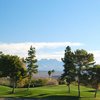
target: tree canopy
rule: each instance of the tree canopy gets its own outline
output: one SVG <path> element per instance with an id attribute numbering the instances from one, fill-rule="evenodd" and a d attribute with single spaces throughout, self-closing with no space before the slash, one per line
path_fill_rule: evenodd
<path id="1" fill-rule="evenodd" d="M 94 57 L 93 54 L 87 52 L 86 50 L 82 49 L 81 50 L 77 49 L 74 54 L 74 63 L 76 67 L 77 78 L 78 86 L 78 95 L 80 98 L 80 89 L 81 77 L 82 77 L 84 73 L 84 69 L 85 69 L 90 66 L 87 66 L 92 62 L 94 61 Z"/>
<path id="2" fill-rule="evenodd" d="M 21 59 L 17 56 L 8 55 L 4 55 L 4 54 L 0 56 L 0 72 L 2 77 L 8 77 L 6 76 L 10 77 L 13 84 L 13 88 L 12 93 L 14 93 L 14 89 L 17 81 L 21 79 L 21 78 L 25 76 L 26 72 L 25 66 Z"/>
<path id="3" fill-rule="evenodd" d="M 63 63 L 64 63 L 63 67 L 64 67 L 63 73 L 61 77 L 61 78 L 66 80 L 68 88 L 69 88 L 68 91 L 70 94 L 70 86 L 71 82 L 75 81 L 75 71 L 76 73 L 75 69 L 74 60 L 74 55 L 72 51 L 71 52 L 71 47 L 67 46 L 65 50 L 64 58 L 62 58 Z"/>
<path id="4" fill-rule="evenodd" d="M 38 72 L 37 67 L 38 69 L 37 63 L 36 65 L 37 60 L 35 54 L 36 52 L 34 47 L 33 49 L 32 45 L 28 51 L 28 57 L 26 59 L 27 70 L 29 78 L 29 82 L 28 89 L 30 88 L 30 85 L 33 74 L 34 72 L 34 74 Z"/>

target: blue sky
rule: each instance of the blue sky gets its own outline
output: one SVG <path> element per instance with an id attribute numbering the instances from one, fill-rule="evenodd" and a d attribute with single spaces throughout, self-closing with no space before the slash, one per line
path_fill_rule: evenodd
<path id="1" fill-rule="evenodd" d="M 99 47 L 100 41 L 99 42 L 100 36 L 100 0 L 0 0 L 0 39 L 1 47 L 2 49 L 2 44 L 6 44 L 6 46 L 9 42 L 11 44 L 31 42 L 41 43 L 43 42 L 47 43 L 62 42 L 67 42 L 84 44 L 84 45 L 73 47 L 74 48 L 81 48 L 85 49 L 89 51 L 93 51 L 97 56 L 100 52 L 100 45 Z M 44 48 L 42 51 L 46 51 L 49 53 L 54 50 L 54 49 L 50 51 L 50 47 L 48 50 Z M 64 49 L 64 46 L 62 50 L 60 45 L 60 47 L 55 49 L 56 50 L 60 49 L 59 50 L 59 52 Z"/>

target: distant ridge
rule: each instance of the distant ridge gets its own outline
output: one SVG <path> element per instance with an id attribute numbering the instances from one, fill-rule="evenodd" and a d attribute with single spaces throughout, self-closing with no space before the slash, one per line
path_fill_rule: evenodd
<path id="1" fill-rule="evenodd" d="M 38 68 L 39 71 L 46 71 L 54 69 L 56 71 L 63 71 L 63 63 L 62 62 L 55 59 L 41 59 L 40 61 L 39 59 L 37 63 L 39 67 Z"/>

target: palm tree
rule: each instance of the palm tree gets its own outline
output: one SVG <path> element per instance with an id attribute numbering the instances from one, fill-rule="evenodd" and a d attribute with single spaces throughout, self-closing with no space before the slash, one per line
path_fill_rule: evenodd
<path id="1" fill-rule="evenodd" d="M 52 73 L 56 72 L 54 70 L 50 70 L 48 71 L 49 79 L 51 77 Z"/>

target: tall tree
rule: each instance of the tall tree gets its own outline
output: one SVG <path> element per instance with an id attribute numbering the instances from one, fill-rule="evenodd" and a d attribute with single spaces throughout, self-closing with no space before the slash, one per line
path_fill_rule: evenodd
<path id="1" fill-rule="evenodd" d="M 88 72 L 90 76 L 90 84 L 91 84 L 94 89 L 95 87 L 95 92 L 94 96 L 96 99 L 97 92 L 99 87 L 100 79 L 100 65 L 94 65 L 94 66 L 88 69 Z M 94 82 L 94 80 L 95 80 L 95 81 Z"/>
<path id="2" fill-rule="evenodd" d="M 63 67 L 64 65 L 64 70 L 62 71 L 64 71 L 62 75 L 61 74 L 61 78 L 66 80 L 68 88 L 68 93 L 70 93 L 70 87 L 71 81 L 72 83 L 75 79 L 75 71 L 76 73 L 75 69 L 74 60 L 74 56 L 73 52 L 72 52 L 70 47 L 68 45 L 65 50 L 64 58 L 62 58 L 62 60 L 64 64 Z"/>
<path id="3" fill-rule="evenodd" d="M 82 50 L 77 49 L 75 52 L 74 58 L 74 62 L 76 66 L 77 71 L 77 75 L 78 89 L 78 95 L 80 98 L 80 84 L 82 73 L 83 73 L 85 68 L 89 66 L 88 65 L 89 63 L 94 61 L 94 59 L 93 54 L 89 53 L 86 52 L 88 51 L 81 49 Z"/>
<path id="4" fill-rule="evenodd" d="M 1 58 L 3 55 L 3 54 L 0 50 L 0 60 Z M 0 77 L 2 77 L 2 69 L 0 69 Z M 0 68 L 1 68 L 1 67 L 0 66 Z"/>
<path id="5" fill-rule="evenodd" d="M 1 50 L 0 53 L 1 56 L 3 54 Z"/>
<path id="6" fill-rule="evenodd" d="M 34 47 L 33 49 L 32 45 L 28 51 L 28 57 L 26 59 L 27 66 L 27 70 L 29 78 L 28 90 L 29 90 L 32 78 L 33 74 L 34 72 L 34 74 L 37 73 L 38 70 L 37 69 L 38 67 L 36 63 L 37 61 L 35 54 L 36 52 Z"/>
<path id="7" fill-rule="evenodd" d="M 6 55 L 2 55 L 0 58 L 0 66 L 1 76 L 5 77 L 9 76 L 11 79 L 11 81 L 13 85 L 12 93 L 16 92 L 15 91 L 16 83 L 25 76 L 26 72 L 25 66 L 24 65 L 20 58 L 17 56 Z"/>

